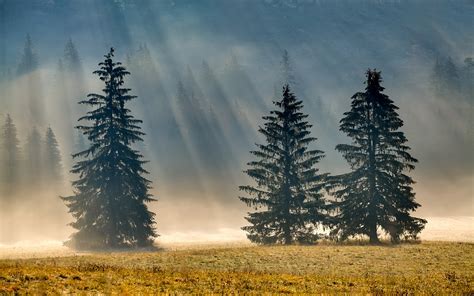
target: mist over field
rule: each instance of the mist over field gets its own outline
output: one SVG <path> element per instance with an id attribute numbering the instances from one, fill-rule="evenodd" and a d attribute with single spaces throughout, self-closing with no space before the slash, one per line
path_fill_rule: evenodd
<path id="1" fill-rule="evenodd" d="M 474 3 L 468 0 L 450 1 L 391 1 L 257 0 L 213 1 L 89 0 L 77 1 L 55 0 L 0 0 L 0 124 L 4 124 L 8 113 L 17 129 L 23 172 L 13 190 L 2 190 L 13 186 L 4 178 L 0 180 L 0 254 L 13 246 L 44 243 L 55 247 L 74 231 L 66 224 L 73 221 L 60 197 L 72 194 L 71 182 L 79 177 L 69 172 L 73 163 L 71 156 L 87 144 L 73 128 L 88 109 L 77 103 L 92 92 L 101 92 L 101 82 L 93 73 L 111 46 L 115 48 L 116 56 L 132 74 L 126 78 L 126 84 L 138 98 L 130 104 L 134 115 L 143 120 L 144 142 L 136 147 L 144 154 L 153 188 L 151 192 L 158 200 L 147 205 L 156 215 L 158 243 L 218 241 L 232 242 L 245 240 L 245 233 L 239 229 L 248 223 L 243 219 L 249 209 L 239 199 L 238 186 L 250 183 L 242 172 L 251 158 L 250 151 L 263 139 L 256 130 L 281 92 L 282 73 L 281 62 L 284 50 L 288 50 L 295 81 L 295 93 L 302 100 L 317 141 L 313 148 L 323 150 L 326 155 L 318 165 L 321 171 L 336 174 L 348 171 L 348 166 L 334 146 L 350 141 L 339 130 L 339 120 L 350 107 L 350 96 L 364 89 L 364 73 L 369 67 L 381 70 L 385 91 L 398 106 L 412 155 L 420 161 L 411 173 L 415 181 L 416 200 L 422 205 L 415 214 L 429 221 L 420 239 L 474 241 L 473 217 L 474 203 L 473 63 L 474 51 Z M 48 126 L 54 131 L 61 154 L 61 174 L 56 178 L 42 174 L 45 164 L 30 163 L 28 151 L 43 153 L 34 149 L 36 143 L 43 143 Z M 440 80 L 433 79 L 435 65 L 449 62 L 456 68 L 458 91 L 436 92 Z M 23 67 L 27 39 L 31 41 L 35 61 L 26 71 Z M 42 139 L 35 142 L 35 128 Z"/>

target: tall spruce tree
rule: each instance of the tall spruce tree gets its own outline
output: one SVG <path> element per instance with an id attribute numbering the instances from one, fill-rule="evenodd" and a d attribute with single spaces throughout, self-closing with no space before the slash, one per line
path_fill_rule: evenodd
<path id="1" fill-rule="evenodd" d="M 2 148 L 2 157 L 0 158 L 2 162 L 2 173 L 1 171 L 2 183 L 3 193 L 8 196 L 13 193 L 19 184 L 20 153 L 19 142 L 17 134 L 17 130 L 15 125 L 9 114 L 7 114 L 4 126 L 2 132 L 2 142 L 1 140 Z"/>
<path id="2" fill-rule="evenodd" d="M 45 173 L 43 174 L 46 181 L 50 184 L 60 184 L 62 180 L 62 172 L 61 155 L 58 142 L 54 133 L 50 126 L 49 128 L 48 126 L 45 136 L 44 157 L 43 161 L 44 161 L 43 170 Z"/>
<path id="3" fill-rule="evenodd" d="M 316 150 L 309 150 L 309 145 L 317 139 L 310 136 L 311 125 L 305 119 L 309 116 L 302 113 L 303 104 L 292 94 L 288 85 L 283 88 L 283 95 L 282 100 L 274 103 L 278 108 L 262 118 L 267 122 L 258 131 L 265 136 L 266 144 L 257 144 L 258 150 L 250 152 L 258 159 L 247 164 L 251 167 L 244 172 L 256 181 L 256 186 L 241 186 L 240 190 L 249 196 L 238 197 L 249 206 L 260 210 L 256 212 L 249 213 L 246 219 L 253 225 L 242 228 L 248 232 L 247 237 L 253 242 L 261 244 L 272 244 L 313 243 L 320 237 L 317 227 L 326 222 L 325 209 L 326 205 L 321 192 L 326 174 L 318 174 L 318 170 L 315 166 L 324 155 L 322 151 Z"/>
<path id="4" fill-rule="evenodd" d="M 332 233 L 342 239 L 357 235 L 368 235 L 371 243 L 379 243 L 378 229 L 380 228 L 390 235 L 393 242 L 398 242 L 402 236 L 416 239 L 417 234 L 424 228 L 425 220 L 411 216 L 410 212 L 421 206 L 415 200 L 415 194 L 412 189 L 413 179 L 404 173 L 405 171 L 414 169 L 414 164 L 418 161 L 410 155 L 406 137 L 400 129 L 403 125 L 393 101 L 386 95 L 382 93 L 381 78 L 380 72 L 369 69 L 366 74 L 367 79 L 365 92 L 358 92 L 352 96 L 351 110 L 345 113 L 340 125 L 340 130 L 347 134 L 352 140 L 352 144 L 340 144 L 335 147 L 343 156 L 350 165 L 352 172 L 333 177 L 329 183 L 335 197 L 334 206 L 337 210 L 334 219 L 335 227 Z"/>
<path id="5" fill-rule="evenodd" d="M 143 141 L 139 125 L 142 121 L 134 118 L 126 107 L 126 103 L 137 97 L 129 94 L 130 89 L 124 87 L 124 76 L 131 74 L 118 62 L 113 62 L 114 52 L 113 47 L 100 64 L 100 69 L 94 72 L 105 84 L 102 94 L 89 93 L 88 98 L 81 103 L 95 108 L 79 121 L 90 121 L 91 125 L 82 125 L 77 127 L 86 135 L 90 143 L 89 148 L 72 156 L 78 159 L 71 172 L 78 174 L 80 178 L 72 183 L 75 188 L 74 195 L 63 198 L 76 221 L 70 224 L 79 231 L 72 235 L 70 245 L 76 248 L 121 248 L 150 246 L 156 236 L 154 225 L 154 214 L 148 210 L 146 203 L 154 200 L 149 192 L 151 182 L 142 176 L 148 173 L 143 167 L 145 162 L 139 151 L 133 149 L 132 145 L 139 141 Z"/>

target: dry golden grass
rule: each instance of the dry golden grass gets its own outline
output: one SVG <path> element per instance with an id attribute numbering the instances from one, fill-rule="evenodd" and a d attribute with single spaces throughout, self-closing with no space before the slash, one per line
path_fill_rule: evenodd
<path id="1" fill-rule="evenodd" d="M 336 245 L 259 247 L 255 246 L 194 248 L 137 253 L 129 252 L 99 253 L 80 256 L 33 259 L 18 259 L 0 260 L 0 294 L 52 293 L 95 294 L 103 293 L 122 294 L 187 294 L 191 293 L 210 294 L 276 294 L 281 293 L 412 294 L 474 294 L 474 244 L 458 243 L 427 242 L 419 244 L 406 244 L 395 246 Z"/>

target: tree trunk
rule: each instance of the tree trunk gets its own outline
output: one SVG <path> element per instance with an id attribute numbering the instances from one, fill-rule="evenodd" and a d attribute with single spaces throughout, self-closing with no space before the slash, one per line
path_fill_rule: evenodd
<path id="1" fill-rule="evenodd" d="M 376 211 L 377 207 L 375 198 L 376 196 L 376 161 L 375 157 L 376 153 L 377 137 L 376 133 L 375 128 L 372 122 L 374 121 L 374 110 L 371 115 L 369 112 L 368 118 L 370 119 L 368 141 L 369 145 L 368 149 L 369 159 L 368 176 L 369 188 L 369 192 L 368 219 L 368 227 L 370 242 L 372 244 L 376 244 L 380 243 L 377 233 L 377 215 Z"/>
<path id="2" fill-rule="evenodd" d="M 370 244 L 380 244 L 380 241 L 377 234 L 377 224 L 375 223 L 371 223 L 369 231 L 370 231 L 369 236 L 370 241 L 369 239 Z"/>

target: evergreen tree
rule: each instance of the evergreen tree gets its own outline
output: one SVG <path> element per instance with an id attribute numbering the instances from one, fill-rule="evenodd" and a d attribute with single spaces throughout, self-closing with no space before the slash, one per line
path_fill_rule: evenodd
<path id="1" fill-rule="evenodd" d="M 30 35 L 28 34 L 26 37 L 25 43 L 22 55 L 17 70 L 17 75 L 23 75 L 28 73 L 37 69 L 38 65 L 38 59 L 36 53 L 34 52 L 33 45 Z"/>
<path id="2" fill-rule="evenodd" d="M 38 58 L 33 45 L 30 35 L 27 35 L 23 51 L 17 70 L 17 75 L 21 76 L 18 82 L 22 89 L 25 97 L 19 99 L 24 101 L 28 110 L 31 121 L 34 125 L 40 125 L 44 124 L 44 110 L 42 94 L 42 85 L 39 71 L 35 71 L 38 69 Z"/>
<path id="3" fill-rule="evenodd" d="M 154 214 L 147 209 L 146 203 L 154 200 L 149 192 L 151 182 L 142 176 L 148 172 L 143 168 L 144 162 L 139 152 L 131 147 L 135 142 L 142 141 L 140 127 L 141 120 L 134 119 L 125 104 L 137 97 L 129 94 L 130 89 L 124 87 L 124 77 L 130 73 L 118 62 L 113 62 L 114 52 L 112 48 L 103 62 L 99 63 L 100 69 L 94 72 L 105 84 L 102 94 L 89 94 L 87 99 L 80 103 L 96 108 L 79 120 L 88 121 L 92 124 L 77 126 L 87 136 L 91 147 L 72 156 L 78 159 L 71 172 L 79 175 L 79 179 L 73 182 L 75 189 L 74 195 L 63 198 L 76 221 L 71 224 L 77 231 L 72 237 L 70 244 L 77 248 L 106 248 L 150 246 L 156 236 L 154 225 Z"/>
<path id="4" fill-rule="evenodd" d="M 5 123 L 3 127 L 1 145 L 2 143 L 2 158 L 1 156 L 2 164 L 2 171 L 1 175 L 3 184 L 2 187 L 6 195 L 13 193 L 19 184 L 20 153 L 19 142 L 17 134 L 17 130 L 9 114 L 7 114 Z"/>
<path id="5" fill-rule="evenodd" d="M 64 64 L 66 71 L 74 72 L 78 72 L 81 73 L 82 71 L 82 65 L 79 54 L 72 40 L 73 39 L 69 39 L 66 44 L 64 50 Z"/>
<path id="6" fill-rule="evenodd" d="M 48 182 L 48 184 L 60 184 L 62 179 L 62 174 L 61 155 L 58 143 L 55 135 L 51 127 L 48 127 L 45 135 L 44 158 L 44 163 L 43 170 L 45 173 L 43 174 L 45 178 Z"/>
<path id="7" fill-rule="evenodd" d="M 37 186 L 40 186 L 42 179 L 43 150 L 43 145 L 40 133 L 36 127 L 33 128 L 27 138 L 26 144 L 24 150 L 26 159 L 25 168 L 28 185 L 30 189 L 37 190 Z"/>
<path id="8" fill-rule="evenodd" d="M 73 124 L 70 120 L 70 118 L 75 118 L 86 112 L 86 109 L 76 104 L 78 102 L 78 98 L 85 97 L 86 91 L 83 68 L 79 53 L 71 38 L 66 43 L 64 50 L 63 61 L 64 86 L 61 86 L 68 95 L 67 97 L 62 98 L 62 104 L 64 104 L 71 116 L 67 119 L 71 130 L 67 133 L 72 135 Z M 70 102 L 71 98 L 73 102 Z"/>
<path id="9" fill-rule="evenodd" d="M 265 126 L 258 131 L 265 136 L 266 144 L 256 145 L 260 149 L 250 152 L 258 159 L 247 164 L 251 167 L 244 172 L 256 181 L 256 186 L 241 186 L 240 190 L 245 192 L 249 195 L 239 198 L 249 206 L 264 210 L 251 213 L 245 218 L 253 225 L 242 228 L 249 233 L 247 237 L 253 242 L 261 244 L 269 244 L 278 243 L 282 244 L 303 243 L 312 243 L 318 239 L 317 227 L 326 222 L 325 209 L 326 205 L 320 190 L 324 185 L 325 174 L 318 174 L 318 170 L 315 166 L 324 155 L 322 151 L 309 149 L 309 145 L 317 139 L 309 136 L 311 126 L 305 119 L 309 116 L 300 112 L 304 105 L 291 92 L 287 84 L 283 89 L 283 98 L 279 101 L 274 103 L 279 109 L 270 112 L 270 116 L 264 116 Z"/>
<path id="10" fill-rule="evenodd" d="M 417 160 L 408 153 L 410 149 L 406 144 L 407 140 L 403 132 L 399 130 L 403 125 L 403 121 L 398 117 L 397 108 L 388 96 L 382 93 L 381 78 L 380 72 L 368 69 L 367 74 L 367 84 L 365 92 L 358 92 L 352 96 L 351 109 L 341 121 L 340 130 L 347 134 L 352 140 L 352 144 L 340 144 L 335 147 L 343 156 L 350 165 L 352 172 L 333 177 L 329 186 L 332 190 L 336 199 L 333 205 L 337 210 L 334 218 L 335 227 L 332 233 L 342 239 L 357 235 L 368 235 L 371 243 L 379 243 L 378 230 L 380 228 L 390 235 L 393 242 L 398 242 L 401 237 L 416 238 L 417 234 L 424 228 L 425 220 L 413 217 L 409 213 L 420 206 L 415 200 L 415 194 L 412 189 L 413 179 L 405 174 L 405 170 L 412 170 Z"/>

